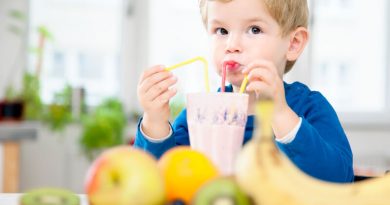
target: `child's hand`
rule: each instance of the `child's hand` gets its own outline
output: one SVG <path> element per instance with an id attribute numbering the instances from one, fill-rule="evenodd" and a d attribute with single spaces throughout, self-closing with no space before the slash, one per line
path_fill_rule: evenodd
<path id="1" fill-rule="evenodd" d="M 137 88 L 137 93 L 139 101 L 144 111 L 144 114 L 142 124 L 142 128 L 145 134 L 153 138 L 161 138 L 167 136 L 169 132 L 169 127 L 168 122 L 170 114 L 169 104 L 169 100 L 178 92 L 174 88 L 168 89 L 177 82 L 177 78 L 173 76 L 171 72 L 165 71 L 163 66 L 154 66 L 143 72 L 140 78 Z"/>
<path id="2" fill-rule="evenodd" d="M 255 92 L 257 97 L 264 98 L 272 99 L 274 102 L 274 110 L 273 121 L 272 125 L 274 132 L 276 138 L 281 138 L 288 134 L 299 121 L 298 117 L 287 104 L 285 96 L 284 85 L 282 78 L 277 69 L 275 65 L 271 61 L 258 60 L 248 65 L 243 71 L 244 74 L 247 74 L 248 78 L 248 84 L 246 88 L 247 92 Z"/>
<path id="3" fill-rule="evenodd" d="M 275 102 L 275 106 L 284 106 L 286 103 L 285 98 L 283 81 L 279 74 L 275 65 L 270 61 L 258 60 L 246 66 L 246 68 L 242 72 L 248 76 L 248 83 L 246 89 L 249 92 L 255 92 L 257 97 L 271 99 Z"/>

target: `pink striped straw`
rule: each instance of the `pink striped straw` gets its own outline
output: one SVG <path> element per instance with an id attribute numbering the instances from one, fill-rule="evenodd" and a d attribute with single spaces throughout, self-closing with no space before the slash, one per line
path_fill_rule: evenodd
<path id="1" fill-rule="evenodd" d="M 222 79 L 221 88 L 221 92 L 225 92 L 225 89 L 226 75 L 228 67 L 233 67 L 237 66 L 237 62 L 233 61 L 226 61 L 223 63 L 222 74 Z"/>

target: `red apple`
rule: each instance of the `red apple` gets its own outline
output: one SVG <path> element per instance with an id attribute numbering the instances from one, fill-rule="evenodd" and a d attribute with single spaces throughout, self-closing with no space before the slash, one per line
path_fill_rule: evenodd
<path id="1" fill-rule="evenodd" d="M 157 161 L 149 154 L 139 149 L 127 146 L 119 146 L 121 147 L 112 148 L 101 154 L 92 164 L 88 171 L 85 183 L 85 189 L 90 205 L 160 205 L 165 203 L 165 197 L 164 182 L 161 174 L 157 166 Z"/>

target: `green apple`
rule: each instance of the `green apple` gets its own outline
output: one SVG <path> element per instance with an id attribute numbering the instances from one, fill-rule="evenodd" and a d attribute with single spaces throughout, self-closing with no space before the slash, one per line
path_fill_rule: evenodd
<path id="1" fill-rule="evenodd" d="M 163 178 L 157 166 L 157 161 L 149 154 L 139 149 L 127 146 L 119 146 L 121 147 L 112 148 L 104 152 L 93 162 L 88 171 L 85 183 L 85 189 L 90 205 L 159 205 L 164 204 L 166 197 Z"/>

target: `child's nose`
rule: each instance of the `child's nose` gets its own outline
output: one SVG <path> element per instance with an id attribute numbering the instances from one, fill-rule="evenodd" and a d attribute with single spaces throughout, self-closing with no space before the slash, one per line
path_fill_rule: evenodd
<path id="1" fill-rule="evenodd" d="M 239 36 L 235 35 L 230 35 L 227 42 L 226 48 L 226 52 L 228 53 L 241 52 L 242 50 L 241 40 L 240 40 Z"/>

